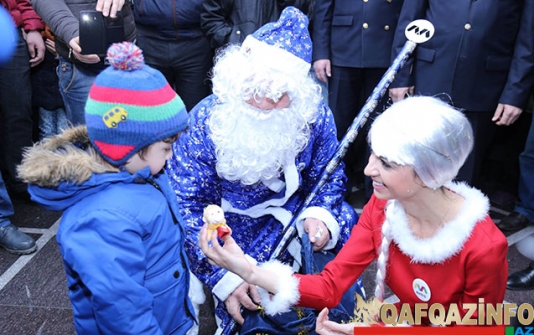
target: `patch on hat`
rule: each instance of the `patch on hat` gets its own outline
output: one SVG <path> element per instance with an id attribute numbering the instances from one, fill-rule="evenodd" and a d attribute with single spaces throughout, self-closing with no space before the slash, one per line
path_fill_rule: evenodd
<path id="1" fill-rule="evenodd" d="M 127 120 L 128 113 L 127 113 L 125 109 L 119 106 L 115 106 L 110 110 L 102 116 L 102 119 L 108 128 L 115 128 L 117 127 L 119 122 L 122 122 Z"/>

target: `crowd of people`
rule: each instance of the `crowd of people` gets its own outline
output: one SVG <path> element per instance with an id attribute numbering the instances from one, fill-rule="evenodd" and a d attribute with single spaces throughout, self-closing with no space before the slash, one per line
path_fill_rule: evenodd
<path id="1" fill-rule="evenodd" d="M 77 332 L 114 333 L 127 328 L 137 334 L 191 334 L 198 325 L 198 307 L 190 300 L 193 290 L 213 294 L 218 332 L 244 325 L 251 311 L 264 310 L 267 315 L 287 313 L 296 305 L 320 310 L 315 330 L 320 334 L 351 334 L 354 324 L 329 321 L 327 308 L 337 307 L 356 286 L 361 293 L 360 273 L 375 259 L 378 266 L 375 291 L 366 294 L 383 300 L 387 285 L 403 304 L 430 303 L 478 303 L 479 297 L 491 304 L 503 302 L 505 290 L 534 289 L 534 234 L 516 246 L 532 263 L 522 271 L 508 275 L 506 234 L 534 224 L 534 124 L 520 142 L 517 203 L 511 214 L 495 224 L 489 216 L 490 201 L 480 177 L 498 129 L 527 119 L 527 100 L 534 94 L 534 1 L 465 1 L 461 6 L 437 0 L 351 2 L 330 0 L 274 1 L 272 6 L 238 1 L 197 0 L 186 2 L 96 0 L 83 3 L 69 0 L 0 0 L 13 22 L 13 55 L 0 63 L 1 174 L 0 179 L 0 246 L 14 254 L 29 254 L 37 249 L 34 241 L 9 221 L 14 211 L 11 199 L 17 197 L 63 213 L 57 239 L 65 266 Z M 399 73 L 352 149 L 334 168 L 329 165 L 347 128 L 406 40 L 404 28 L 415 19 L 426 19 L 435 26 L 434 38 L 419 46 Z M 106 55 L 84 54 L 79 38 L 80 11 L 99 10 L 104 16 L 124 18 L 124 42 L 111 45 Z M 332 254 L 333 260 L 315 274 L 302 274 L 302 235 L 307 234 L 315 252 Z M 202 211 L 212 203 L 220 206 L 233 233 L 222 238 L 208 234 Z M 359 217 L 348 200 L 363 179 L 367 204 Z M 422 296 L 413 289 L 415 283 L 433 294 Z M 283 243 L 288 246 L 273 260 L 273 250 Z M 291 225 L 296 231 L 287 242 L 285 233 Z M 326 182 L 318 190 L 314 187 L 326 176 Z M 441 285 L 444 272 L 450 281 Z"/>

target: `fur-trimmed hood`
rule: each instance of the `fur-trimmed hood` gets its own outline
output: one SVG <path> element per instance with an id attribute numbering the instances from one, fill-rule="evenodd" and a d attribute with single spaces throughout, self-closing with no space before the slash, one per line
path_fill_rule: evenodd
<path id="1" fill-rule="evenodd" d="M 29 184 L 34 184 L 43 187 L 56 187 L 63 181 L 80 184 L 88 180 L 93 173 L 118 172 L 118 168 L 114 167 L 108 163 L 96 152 L 91 143 L 85 126 L 80 126 L 66 130 L 60 134 L 44 140 L 27 149 L 24 153 L 22 162 L 18 169 L 19 177 L 25 182 Z"/>
<path id="2" fill-rule="evenodd" d="M 137 183 L 140 177 L 143 181 L 151 176 L 149 167 L 132 174 L 111 165 L 100 156 L 90 143 L 85 125 L 66 130 L 61 134 L 44 140 L 35 145 L 24 152 L 22 163 L 18 168 L 18 172 L 21 179 L 28 183 L 28 189 L 32 200 L 40 204 L 48 210 L 63 211 L 85 198 L 106 188 L 113 183 Z"/>

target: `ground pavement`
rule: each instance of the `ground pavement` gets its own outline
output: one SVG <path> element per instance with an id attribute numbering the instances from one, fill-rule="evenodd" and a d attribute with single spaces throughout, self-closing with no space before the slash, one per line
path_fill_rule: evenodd
<path id="1" fill-rule="evenodd" d="M 55 238 L 55 233 L 59 224 L 60 213 L 46 211 L 34 204 L 14 200 L 16 214 L 13 218 L 13 223 L 36 239 L 39 248 L 36 253 L 25 256 L 18 256 L 10 254 L 0 247 L 0 335 L 51 335 L 74 334 L 71 305 L 68 298 L 65 274 Z M 201 307 L 200 318 L 200 335 L 212 335 L 214 331 L 214 322 L 212 316 L 213 306 L 210 300 Z M 516 248 L 511 246 L 508 257 L 510 274 L 527 266 L 529 261 L 517 252 Z M 518 292 L 506 291 L 506 301 L 519 304 L 525 302 L 534 304 L 534 291 L 526 291 Z M 368 293 L 373 291 L 372 286 L 376 269 L 373 263 L 362 276 Z M 509 240 L 512 244 L 523 235 L 534 232 L 534 227 L 530 227 L 511 236 Z M 508 212 L 493 207 L 491 214 L 496 221 Z M 360 211 L 363 201 L 360 197 L 356 196 L 351 202 Z M 395 299 L 390 294 L 389 299 Z"/>

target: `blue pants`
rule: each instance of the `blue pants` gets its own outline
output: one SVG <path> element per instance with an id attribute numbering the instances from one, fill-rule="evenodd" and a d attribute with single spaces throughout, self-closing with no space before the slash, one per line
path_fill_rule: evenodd
<path id="1" fill-rule="evenodd" d="M 9 218 L 14 214 L 14 209 L 6 188 L 4 181 L 0 172 L 0 227 L 5 227 L 11 223 Z"/>
<path id="2" fill-rule="evenodd" d="M 39 107 L 39 122 L 40 140 L 60 133 L 67 128 L 68 120 L 66 116 L 65 108 L 59 108 L 55 110 L 48 110 L 42 107 Z"/>
<path id="3" fill-rule="evenodd" d="M 519 157 L 519 165 L 520 171 L 518 193 L 519 201 L 515 207 L 515 211 L 527 217 L 532 222 L 534 222 L 534 116 L 532 120 L 528 136 L 526 141 L 524 150 Z"/>
<path id="4" fill-rule="evenodd" d="M 85 105 L 88 97 L 89 91 L 96 77 L 105 67 L 86 65 L 88 66 L 75 64 L 58 55 L 59 63 L 56 71 L 59 79 L 59 84 L 60 92 L 64 101 L 65 109 L 69 123 L 74 126 L 85 124 Z"/>
<path id="5" fill-rule="evenodd" d="M 4 176 L 6 182 L 13 191 L 19 193 L 26 191 L 26 185 L 17 178 L 16 167 L 21 163 L 23 147 L 33 146 L 32 137 L 33 128 L 32 115 L 32 95 L 30 71 L 29 56 L 27 45 L 19 28 L 18 30 L 18 38 L 15 51 L 13 56 L 8 63 L 0 66 L 0 136 L 2 136 L 0 153 L 3 157 L 4 169 L 8 172 Z"/>
<path id="6" fill-rule="evenodd" d="M 146 64 L 161 71 L 169 83 L 181 98 L 186 106 L 188 112 L 201 100 L 211 94 L 211 88 L 209 81 L 208 73 L 213 65 L 213 52 L 208 40 L 204 37 L 200 37 L 192 39 L 162 40 L 137 34 L 137 45 L 142 49 Z"/>

